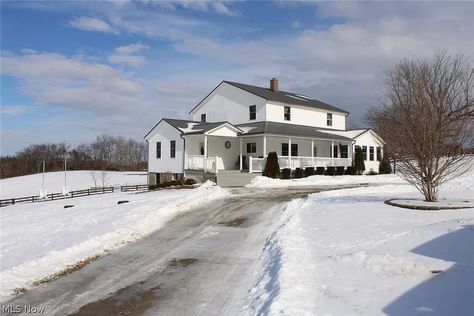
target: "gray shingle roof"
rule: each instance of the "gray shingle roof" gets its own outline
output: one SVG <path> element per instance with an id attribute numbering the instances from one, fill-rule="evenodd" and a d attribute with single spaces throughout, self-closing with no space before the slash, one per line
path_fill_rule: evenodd
<path id="1" fill-rule="evenodd" d="M 259 87 L 245 84 L 228 81 L 222 81 L 224 82 L 261 97 L 269 101 L 273 101 L 287 104 L 300 105 L 307 106 L 324 110 L 344 113 L 349 114 L 349 112 L 323 102 L 318 100 L 312 99 L 303 95 L 284 91 L 279 91 L 275 92 L 268 88 Z"/>
<path id="2" fill-rule="evenodd" d="M 167 122 L 174 127 L 180 130 L 183 134 L 187 135 L 194 134 L 202 134 L 207 132 L 217 127 L 227 123 L 228 124 L 235 127 L 235 126 L 226 121 L 214 122 L 200 122 L 187 120 L 173 119 L 162 119 Z"/>
<path id="3" fill-rule="evenodd" d="M 307 126 L 290 124 L 273 122 L 257 122 L 253 123 L 249 123 L 234 125 L 238 128 L 242 130 L 244 135 L 270 134 L 300 137 L 306 137 L 324 139 L 346 141 L 351 141 L 351 138 L 338 135 L 324 132 L 318 131 L 318 128 Z"/>

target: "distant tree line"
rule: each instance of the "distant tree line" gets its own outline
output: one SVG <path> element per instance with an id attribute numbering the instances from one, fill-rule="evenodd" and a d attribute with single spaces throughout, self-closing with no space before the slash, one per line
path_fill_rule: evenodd
<path id="1" fill-rule="evenodd" d="M 45 169 L 47 172 L 64 170 L 65 159 L 67 162 L 67 170 L 91 170 L 130 171 L 143 170 L 147 168 L 147 143 L 128 138 L 104 134 L 97 137 L 95 141 L 89 144 L 80 144 L 74 148 L 65 143 L 51 144 L 43 144 L 29 145 L 14 155 L 1 157 L 0 166 L 0 178 L 6 178 L 31 174 L 42 172 L 43 161 L 45 161 Z"/>

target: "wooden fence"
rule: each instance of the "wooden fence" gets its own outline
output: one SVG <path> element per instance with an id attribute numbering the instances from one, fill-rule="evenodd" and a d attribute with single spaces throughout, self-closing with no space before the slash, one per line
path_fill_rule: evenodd
<path id="1" fill-rule="evenodd" d="M 140 185 L 125 185 L 120 187 L 122 193 L 123 192 L 133 191 L 144 190 L 148 190 L 148 186 L 147 184 L 144 184 Z"/>
<path id="2" fill-rule="evenodd" d="M 4 199 L 0 199 L 0 208 L 9 205 L 13 205 L 19 203 L 37 202 L 50 201 L 60 199 L 72 198 L 99 194 L 112 193 L 114 192 L 114 187 L 102 187 L 98 188 L 94 188 L 81 190 L 71 191 L 70 190 L 69 195 L 65 195 L 62 193 L 54 193 L 46 195 L 43 199 L 38 196 L 33 196 L 16 198 Z"/>

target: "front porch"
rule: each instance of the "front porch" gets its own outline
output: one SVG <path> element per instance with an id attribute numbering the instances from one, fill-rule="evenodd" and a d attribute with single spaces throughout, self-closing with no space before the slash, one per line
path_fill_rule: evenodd
<path id="1" fill-rule="evenodd" d="M 265 160 L 269 152 L 277 152 L 280 168 L 288 168 L 293 169 L 311 167 L 347 167 L 352 165 L 352 140 L 337 140 L 296 137 L 288 137 L 276 135 L 228 136 L 213 136 L 202 134 L 186 136 L 184 170 L 199 170 L 207 172 L 217 173 L 221 170 L 238 170 L 253 173 L 262 172 L 265 165 Z"/>

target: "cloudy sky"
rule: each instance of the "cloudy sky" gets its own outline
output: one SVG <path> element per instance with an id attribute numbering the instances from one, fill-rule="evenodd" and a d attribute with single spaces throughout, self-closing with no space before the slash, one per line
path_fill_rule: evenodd
<path id="1" fill-rule="evenodd" d="M 140 139 L 162 117 L 186 118 L 189 110 L 222 80 L 231 80 L 267 87 L 270 77 L 279 77 L 281 90 L 303 93 L 350 111 L 349 122 L 354 126 L 364 126 L 363 116 L 367 107 L 376 104 L 384 94 L 383 74 L 402 58 L 423 58 L 432 56 L 436 51 L 444 50 L 474 59 L 474 2 L 322 2 L 166 1 L 37 1 L 1 1 L 1 155 L 11 154 L 32 143 L 57 142 L 65 141 L 74 145 L 92 140 L 100 133 L 110 133 Z"/>

